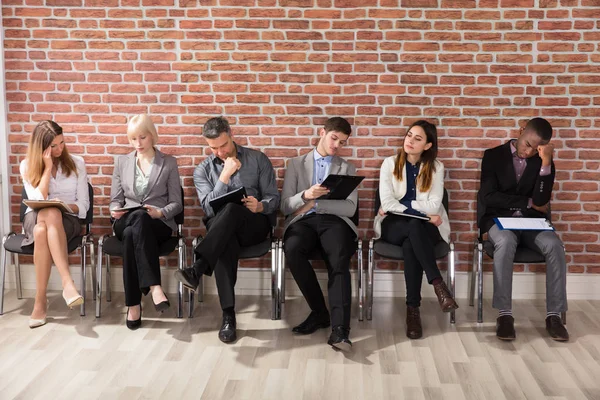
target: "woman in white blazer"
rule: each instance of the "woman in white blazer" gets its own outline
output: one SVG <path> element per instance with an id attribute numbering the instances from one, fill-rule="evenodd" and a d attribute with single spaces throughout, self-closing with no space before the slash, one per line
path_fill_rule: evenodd
<path id="1" fill-rule="evenodd" d="M 381 206 L 375 220 L 374 230 L 377 238 L 381 237 L 386 242 L 403 247 L 404 261 L 404 273 L 406 285 L 407 323 L 407 337 L 414 339 L 422 337 L 422 329 L 419 310 L 421 298 L 421 284 L 424 271 L 428 281 L 433 286 L 442 311 L 449 312 L 458 307 L 444 281 L 437 266 L 434 250 L 435 244 L 442 240 L 449 242 L 450 228 L 447 214 L 442 203 L 444 188 L 444 165 L 437 160 L 437 131 L 435 125 L 423 120 L 415 121 L 408 129 L 403 144 L 397 155 L 386 158 L 381 166 L 379 190 Z M 414 218 L 414 216 L 430 218 L 429 220 Z"/>
<path id="2" fill-rule="evenodd" d="M 115 220 L 113 227 L 115 234 L 123 244 L 123 273 L 126 305 L 128 309 L 126 320 L 126 326 L 133 331 L 141 326 L 141 296 L 150 292 L 156 311 L 162 312 L 169 308 L 170 304 L 161 286 L 161 279 L 158 250 L 161 244 L 171 237 L 173 230 L 177 229 L 174 218 L 183 208 L 180 179 L 176 159 L 159 151 L 155 147 L 158 140 L 157 131 L 150 117 L 142 114 L 133 117 L 129 122 L 127 132 L 128 139 L 134 151 L 117 159 L 113 173 L 110 208 L 112 216 Z"/>

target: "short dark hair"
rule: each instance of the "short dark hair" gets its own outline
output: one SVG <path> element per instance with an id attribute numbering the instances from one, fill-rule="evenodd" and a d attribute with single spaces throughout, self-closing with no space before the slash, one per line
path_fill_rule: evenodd
<path id="1" fill-rule="evenodd" d="M 226 133 L 229 136 L 231 136 L 231 130 L 230 126 L 228 122 L 223 116 L 210 118 L 203 126 L 202 135 L 206 138 L 211 139 L 215 139 L 219 137 L 222 133 Z"/>
<path id="2" fill-rule="evenodd" d="M 341 117 L 332 117 L 327 120 L 324 126 L 325 133 L 333 131 L 339 132 L 348 135 L 350 135 L 352 131 L 352 128 L 349 122 L 345 119 Z"/>
<path id="3" fill-rule="evenodd" d="M 532 119 L 528 121 L 523 131 L 531 131 L 537 134 L 543 141 L 548 142 L 552 139 L 552 127 L 550 123 L 546 119 L 539 117 Z"/>

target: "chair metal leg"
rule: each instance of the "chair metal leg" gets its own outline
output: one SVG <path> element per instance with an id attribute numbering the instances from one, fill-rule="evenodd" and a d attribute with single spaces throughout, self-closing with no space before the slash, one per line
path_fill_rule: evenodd
<path id="1" fill-rule="evenodd" d="M 106 300 L 107 302 L 111 302 L 112 285 L 111 284 L 111 272 L 110 267 L 111 269 L 110 257 L 107 253 L 105 256 L 106 264 L 106 287 L 107 285 L 106 294 Z"/>
<path id="2" fill-rule="evenodd" d="M 96 301 L 96 297 L 97 293 L 96 289 L 97 285 L 97 272 L 95 268 L 95 252 L 93 239 L 91 236 L 88 241 L 88 244 L 90 247 L 89 251 L 90 255 L 90 264 L 92 276 L 92 290 L 93 300 Z"/>
<path id="3" fill-rule="evenodd" d="M 96 273 L 97 277 L 96 282 L 96 304 L 95 302 L 96 308 L 96 315 L 95 313 L 96 318 L 101 318 L 101 307 L 102 285 L 102 268 L 103 248 L 103 244 L 105 236 L 99 237 L 98 248 L 98 256 L 96 268 Z"/>
<path id="4" fill-rule="evenodd" d="M 358 291 L 359 313 L 358 320 L 363 322 L 364 318 L 364 302 L 365 298 L 364 298 L 363 275 L 364 271 L 363 260 L 363 252 L 362 254 L 363 246 L 363 242 L 359 238 L 358 243 L 357 255 L 358 259 L 358 277 L 357 281 Z"/>
<path id="5" fill-rule="evenodd" d="M 477 247 L 478 251 L 478 291 L 477 322 L 482 324 L 483 320 L 483 244 L 479 242 Z"/>
<path id="6" fill-rule="evenodd" d="M 366 316 L 367 320 L 372 320 L 373 296 L 373 280 L 374 268 L 373 264 L 374 248 L 373 250 L 374 244 L 374 239 L 370 239 L 369 243 L 368 260 L 367 285 L 367 289 L 366 293 L 367 299 L 367 309 Z"/>
<path id="7" fill-rule="evenodd" d="M 178 249 L 178 268 L 183 271 L 184 267 L 184 256 L 183 252 L 186 251 L 185 238 L 179 238 Z M 177 311 L 176 315 L 178 319 L 183 317 L 183 284 L 179 281 L 178 286 L 177 298 L 178 297 Z"/>
<path id="8" fill-rule="evenodd" d="M 17 287 L 17 298 L 22 300 L 23 296 L 22 291 L 21 274 L 19 256 L 18 254 L 14 253 L 13 256 L 13 262 L 15 266 L 16 283 Z"/>
<path id="9" fill-rule="evenodd" d="M 281 306 L 279 296 L 278 284 L 279 276 L 279 270 L 277 261 L 278 259 L 278 245 L 277 241 L 272 241 L 271 246 L 271 304 L 272 308 L 271 313 L 271 320 L 277 320 L 281 318 Z"/>
<path id="10" fill-rule="evenodd" d="M 80 316 L 85 316 L 86 290 L 86 279 L 87 243 L 87 236 L 83 236 L 81 246 L 81 295 L 84 300 L 80 307 Z"/>
<path id="11" fill-rule="evenodd" d="M 453 242 L 451 242 L 450 245 L 449 259 L 448 268 L 448 284 L 449 282 L 451 292 L 454 297 L 456 296 L 455 285 L 455 246 Z M 453 324 L 455 323 L 455 310 L 450 311 L 450 323 Z"/>
<path id="12" fill-rule="evenodd" d="M 2 242 L 2 251 L 0 263 L 0 315 L 4 315 L 3 314 L 4 294 L 7 257 L 12 256 L 8 254 L 8 252 L 5 247 L 5 243 L 11 235 L 15 234 L 11 232 L 3 237 Z"/>
<path id="13" fill-rule="evenodd" d="M 279 300 L 280 304 L 285 303 L 285 274 L 286 268 L 285 257 L 285 253 L 283 247 L 283 240 L 281 239 L 279 240 L 278 251 L 279 255 L 278 260 L 278 284 Z"/>
<path id="14" fill-rule="evenodd" d="M 472 263 L 471 270 L 469 276 L 469 305 L 474 306 L 475 289 L 475 285 L 477 272 L 478 246 L 479 242 L 477 239 L 474 243 L 472 258 Z"/>

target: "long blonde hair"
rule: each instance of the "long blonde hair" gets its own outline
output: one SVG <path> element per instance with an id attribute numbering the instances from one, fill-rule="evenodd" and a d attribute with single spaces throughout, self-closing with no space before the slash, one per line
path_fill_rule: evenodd
<path id="1" fill-rule="evenodd" d="M 41 180 L 45 167 L 43 159 L 43 153 L 52 143 L 56 137 L 63 134 L 63 130 L 55 121 L 46 120 L 38 123 L 33 132 L 30 139 L 26 157 L 27 169 L 24 177 L 34 188 L 38 186 Z M 58 158 L 63 171 L 67 177 L 73 172 L 77 174 L 76 164 L 65 146 L 61 154 Z"/>
<path id="2" fill-rule="evenodd" d="M 435 164 L 438 149 L 437 140 L 437 129 L 434 125 L 424 120 L 418 120 L 411 125 L 407 130 L 407 134 L 413 126 L 417 126 L 421 127 L 425 133 L 427 142 L 432 144 L 430 148 L 421 154 L 421 166 L 417 180 L 417 184 L 420 192 L 427 192 L 431 187 L 433 179 L 433 175 L 436 171 Z M 400 181 L 403 179 L 402 172 L 406 162 L 407 156 L 403 145 L 399 151 L 395 161 L 394 173 L 394 177 Z"/>

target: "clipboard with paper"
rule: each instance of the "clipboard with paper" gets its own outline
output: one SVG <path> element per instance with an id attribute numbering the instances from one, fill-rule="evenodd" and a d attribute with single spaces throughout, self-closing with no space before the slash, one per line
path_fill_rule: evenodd
<path id="1" fill-rule="evenodd" d="M 551 222 L 544 218 L 532 218 L 510 217 L 495 217 L 494 220 L 497 226 L 502 230 L 531 230 L 550 231 L 554 231 L 555 229 Z"/>
<path id="2" fill-rule="evenodd" d="M 70 208 L 68 204 L 60 200 L 32 200 L 26 199 L 28 200 L 23 200 L 23 203 L 33 210 L 39 210 L 45 208 L 51 207 L 55 207 L 59 209 L 63 212 L 74 214 L 74 211 Z"/>

